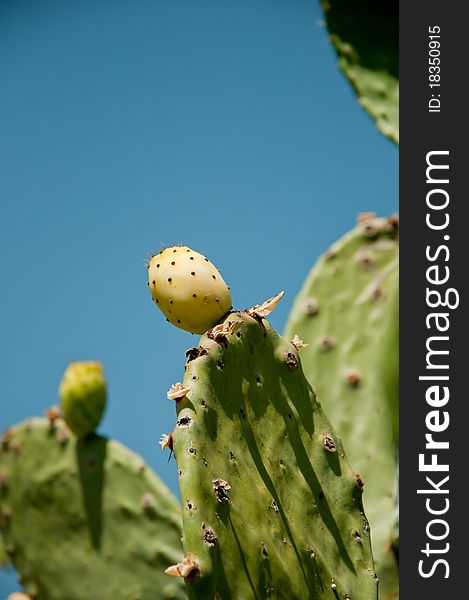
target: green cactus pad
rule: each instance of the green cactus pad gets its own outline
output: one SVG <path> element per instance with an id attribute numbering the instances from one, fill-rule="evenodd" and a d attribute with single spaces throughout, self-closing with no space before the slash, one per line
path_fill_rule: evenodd
<path id="1" fill-rule="evenodd" d="M 380 582 L 380 597 L 384 599 L 396 597 L 398 585 L 397 563 L 390 547 L 395 514 L 394 499 L 397 487 L 397 448 L 395 444 L 398 434 L 398 340 L 397 331 L 398 261 L 397 218 L 383 219 L 370 218 L 361 223 L 332 247 L 314 266 L 294 304 L 286 329 L 286 337 L 297 335 L 309 346 L 303 350 L 302 359 L 305 372 L 322 402 L 325 411 L 341 437 L 350 463 L 364 481 L 364 506 L 371 525 L 374 558 Z"/>
<path id="2" fill-rule="evenodd" d="M 323 7 L 331 40 L 339 56 L 339 65 L 356 91 L 360 103 L 371 115 L 380 131 L 395 142 L 399 142 L 399 84 L 398 61 L 398 3 L 389 1 L 381 2 L 338 0 L 322 0 Z"/>
<path id="3" fill-rule="evenodd" d="M 4 435 L 0 452 L 0 528 L 9 557 L 18 572 L 24 589 L 34 598 L 52 600 L 88 600 L 92 598 L 103 600 L 150 600 L 188 597 L 179 580 L 169 580 L 163 569 L 182 556 L 180 509 L 176 499 L 139 456 L 115 441 L 96 435 L 77 440 L 61 419 L 55 418 L 51 421 L 44 419 L 32 419 L 10 429 Z"/>
<path id="4" fill-rule="evenodd" d="M 59 389 L 60 401 L 66 423 L 78 437 L 83 437 L 95 431 L 99 424 L 105 409 L 106 401 L 106 384 L 103 367 L 99 362 L 89 361 L 71 363 L 65 371 Z"/>
<path id="5" fill-rule="evenodd" d="M 4 543 L 3 539 L 0 534 L 0 569 L 4 569 L 8 568 L 9 564 L 9 562 Z"/>
<path id="6" fill-rule="evenodd" d="M 185 560 L 171 569 L 171 574 L 184 574 L 190 598 L 246 600 L 267 598 L 287 599 L 327 599 L 374 600 L 377 596 L 377 584 L 371 551 L 369 527 L 362 506 L 360 485 L 344 455 L 341 442 L 323 412 L 303 374 L 296 347 L 279 336 L 266 320 L 250 316 L 246 312 L 230 314 L 224 322 L 202 337 L 198 348 L 189 351 L 181 395 L 176 404 L 178 419 L 173 435 L 182 503 Z"/>

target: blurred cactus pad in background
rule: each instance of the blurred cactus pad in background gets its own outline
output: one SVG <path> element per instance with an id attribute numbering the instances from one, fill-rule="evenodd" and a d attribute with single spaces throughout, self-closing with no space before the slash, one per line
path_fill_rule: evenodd
<path id="1" fill-rule="evenodd" d="M 102 419 L 115 410 L 103 364 L 95 360 L 71 361 L 58 384 L 59 406 L 50 398 L 44 401 L 42 417 L 32 416 L 5 429 L 0 442 L 0 567 L 14 567 L 21 587 L 9 600 L 263 600 L 399 600 L 398 393 L 399 217 L 363 212 L 330 248 L 305 254 L 309 241 L 294 246 L 263 218 L 270 204 L 263 197 L 247 209 L 227 205 L 222 196 L 218 207 L 194 203 L 190 213 L 166 203 L 180 221 L 201 224 L 208 247 L 173 243 L 148 255 L 146 302 L 156 307 L 142 337 L 151 340 L 152 362 L 175 365 L 178 382 L 158 370 L 158 382 L 151 368 L 144 373 L 151 389 L 163 385 L 168 397 L 162 401 L 174 412 L 169 430 L 162 431 L 161 420 L 152 421 L 155 453 L 157 436 L 180 488 L 178 498 L 142 457 L 118 441 L 99 433 Z M 326 27 L 341 68 L 363 106 L 385 136 L 398 144 L 397 4 L 329 0 L 321 3 Z M 251 281 L 263 287 L 263 262 L 272 248 L 281 248 L 269 297 L 250 286 L 255 305 L 243 309 L 237 305 L 236 284 L 254 272 Z M 216 247 L 241 256 L 244 242 L 257 228 L 269 234 L 225 281 L 218 267 L 224 262 Z M 297 211 L 294 198 L 282 210 L 283 227 L 297 228 L 306 223 L 311 240 L 319 227 L 310 216 Z M 305 264 L 304 282 L 296 297 L 284 292 L 287 271 Z M 137 430 L 150 416 L 134 409 L 136 395 L 126 398 L 126 428 Z M 128 287 L 117 260 L 113 258 L 112 301 Z M 289 312 L 282 336 L 270 321 L 275 309 Z M 169 341 L 176 335 L 185 336 L 187 352 L 173 355 Z M 332 203 L 316 188 L 318 215 Z M 167 235 L 155 220 L 156 236 Z M 129 316 L 120 314 L 117 329 Z M 361 197 L 350 200 L 359 208 Z M 188 159 L 182 152 L 179 167 Z"/>

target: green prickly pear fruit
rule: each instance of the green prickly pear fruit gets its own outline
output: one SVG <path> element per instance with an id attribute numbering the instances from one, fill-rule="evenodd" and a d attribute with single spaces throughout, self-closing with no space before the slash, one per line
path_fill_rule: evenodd
<path id="1" fill-rule="evenodd" d="M 169 322 L 181 329 L 198 334 L 202 334 L 212 327 L 231 310 L 232 302 L 229 288 L 221 276 L 219 271 L 205 256 L 185 246 L 173 246 L 152 257 L 148 269 L 148 284 L 154 300 Z"/>
<path id="2" fill-rule="evenodd" d="M 105 409 L 106 401 L 106 381 L 101 363 L 92 361 L 70 363 L 66 369 L 59 387 L 59 396 L 65 422 L 77 437 L 81 438 L 95 431 L 100 422 Z"/>

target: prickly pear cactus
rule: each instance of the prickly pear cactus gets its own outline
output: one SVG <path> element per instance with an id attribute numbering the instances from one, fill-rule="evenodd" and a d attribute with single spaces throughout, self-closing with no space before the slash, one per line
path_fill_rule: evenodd
<path id="1" fill-rule="evenodd" d="M 0 569 L 8 567 L 9 563 L 3 539 L 0 534 Z"/>
<path id="2" fill-rule="evenodd" d="M 188 351 L 184 382 L 171 388 L 169 396 L 176 401 L 177 423 L 171 438 L 178 465 L 183 517 L 184 560 L 168 568 L 167 573 L 185 577 L 190 598 L 246 600 L 265 598 L 376 600 L 377 584 L 371 551 L 369 526 L 362 507 L 361 486 L 345 457 L 342 443 L 324 414 L 303 374 L 297 348 L 279 336 L 266 320 L 260 317 L 262 306 L 256 311 L 230 314 L 222 323 L 202 337 L 199 347 Z"/>
<path id="3" fill-rule="evenodd" d="M 356 91 L 360 103 L 374 119 L 379 130 L 395 142 L 399 142 L 399 90 L 398 53 L 398 3 L 393 1 L 373 2 L 362 0 L 355 2 L 348 0 L 322 0 L 323 7 L 331 40 L 339 56 L 339 65 Z"/>
<path id="4" fill-rule="evenodd" d="M 103 367 L 99 362 L 89 361 L 71 363 L 66 369 L 59 387 L 59 395 L 65 421 L 77 437 L 83 437 L 95 431 L 99 424 L 105 409 L 106 401 L 106 384 Z"/>
<path id="5" fill-rule="evenodd" d="M 397 562 L 391 548 L 396 509 L 394 505 L 397 486 L 398 388 L 398 340 L 397 329 L 398 261 L 397 218 L 378 219 L 366 214 L 357 227 L 336 243 L 314 266 L 295 302 L 287 324 L 285 335 L 291 339 L 296 333 L 309 346 L 303 350 L 302 359 L 305 372 L 343 441 L 350 463 L 364 481 L 364 504 L 371 526 L 376 570 L 380 580 L 380 596 L 382 600 L 396 597 L 398 588 Z"/>
<path id="6" fill-rule="evenodd" d="M 10 560 L 17 570 L 24 589 L 32 598 L 55 600 L 88 600 L 95 597 L 104 600 L 128 600 L 181 599 L 187 596 L 179 580 L 169 580 L 163 570 L 170 562 L 182 558 L 180 509 L 176 499 L 138 456 L 117 442 L 95 435 L 77 440 L 61 419 L 55 415 L 49 419 L 32 419 L 8 430 L 3 436 L 0 454 L 0 528 Z"/>
<path id="7" fill-rule="evenodd" d="M 216 324 L 231 308 L 231 298 L 229 288 L 214 265 L 203 255 L 185 246 L 173 246 L 152 257 L 148 267 L 148 284 L 154 301 L 164 314 L 169 322 L 180 328 L 193 333 L 203 333 Z"/>

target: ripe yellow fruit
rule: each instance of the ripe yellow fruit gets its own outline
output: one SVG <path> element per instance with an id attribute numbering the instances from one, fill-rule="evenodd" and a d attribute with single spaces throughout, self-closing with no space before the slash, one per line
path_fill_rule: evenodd
<path id="1" fill-rule="evenodd" d="M 154 301 L 170 322 L 177 327 L 192 333 L 202 334 L 212 327 L 232 309 L 232 303 L 229 288 L 214 265 L 203 255 L 185 246 L 173 246 L 152 257 L 148 270 L 148 283 Z"/>

